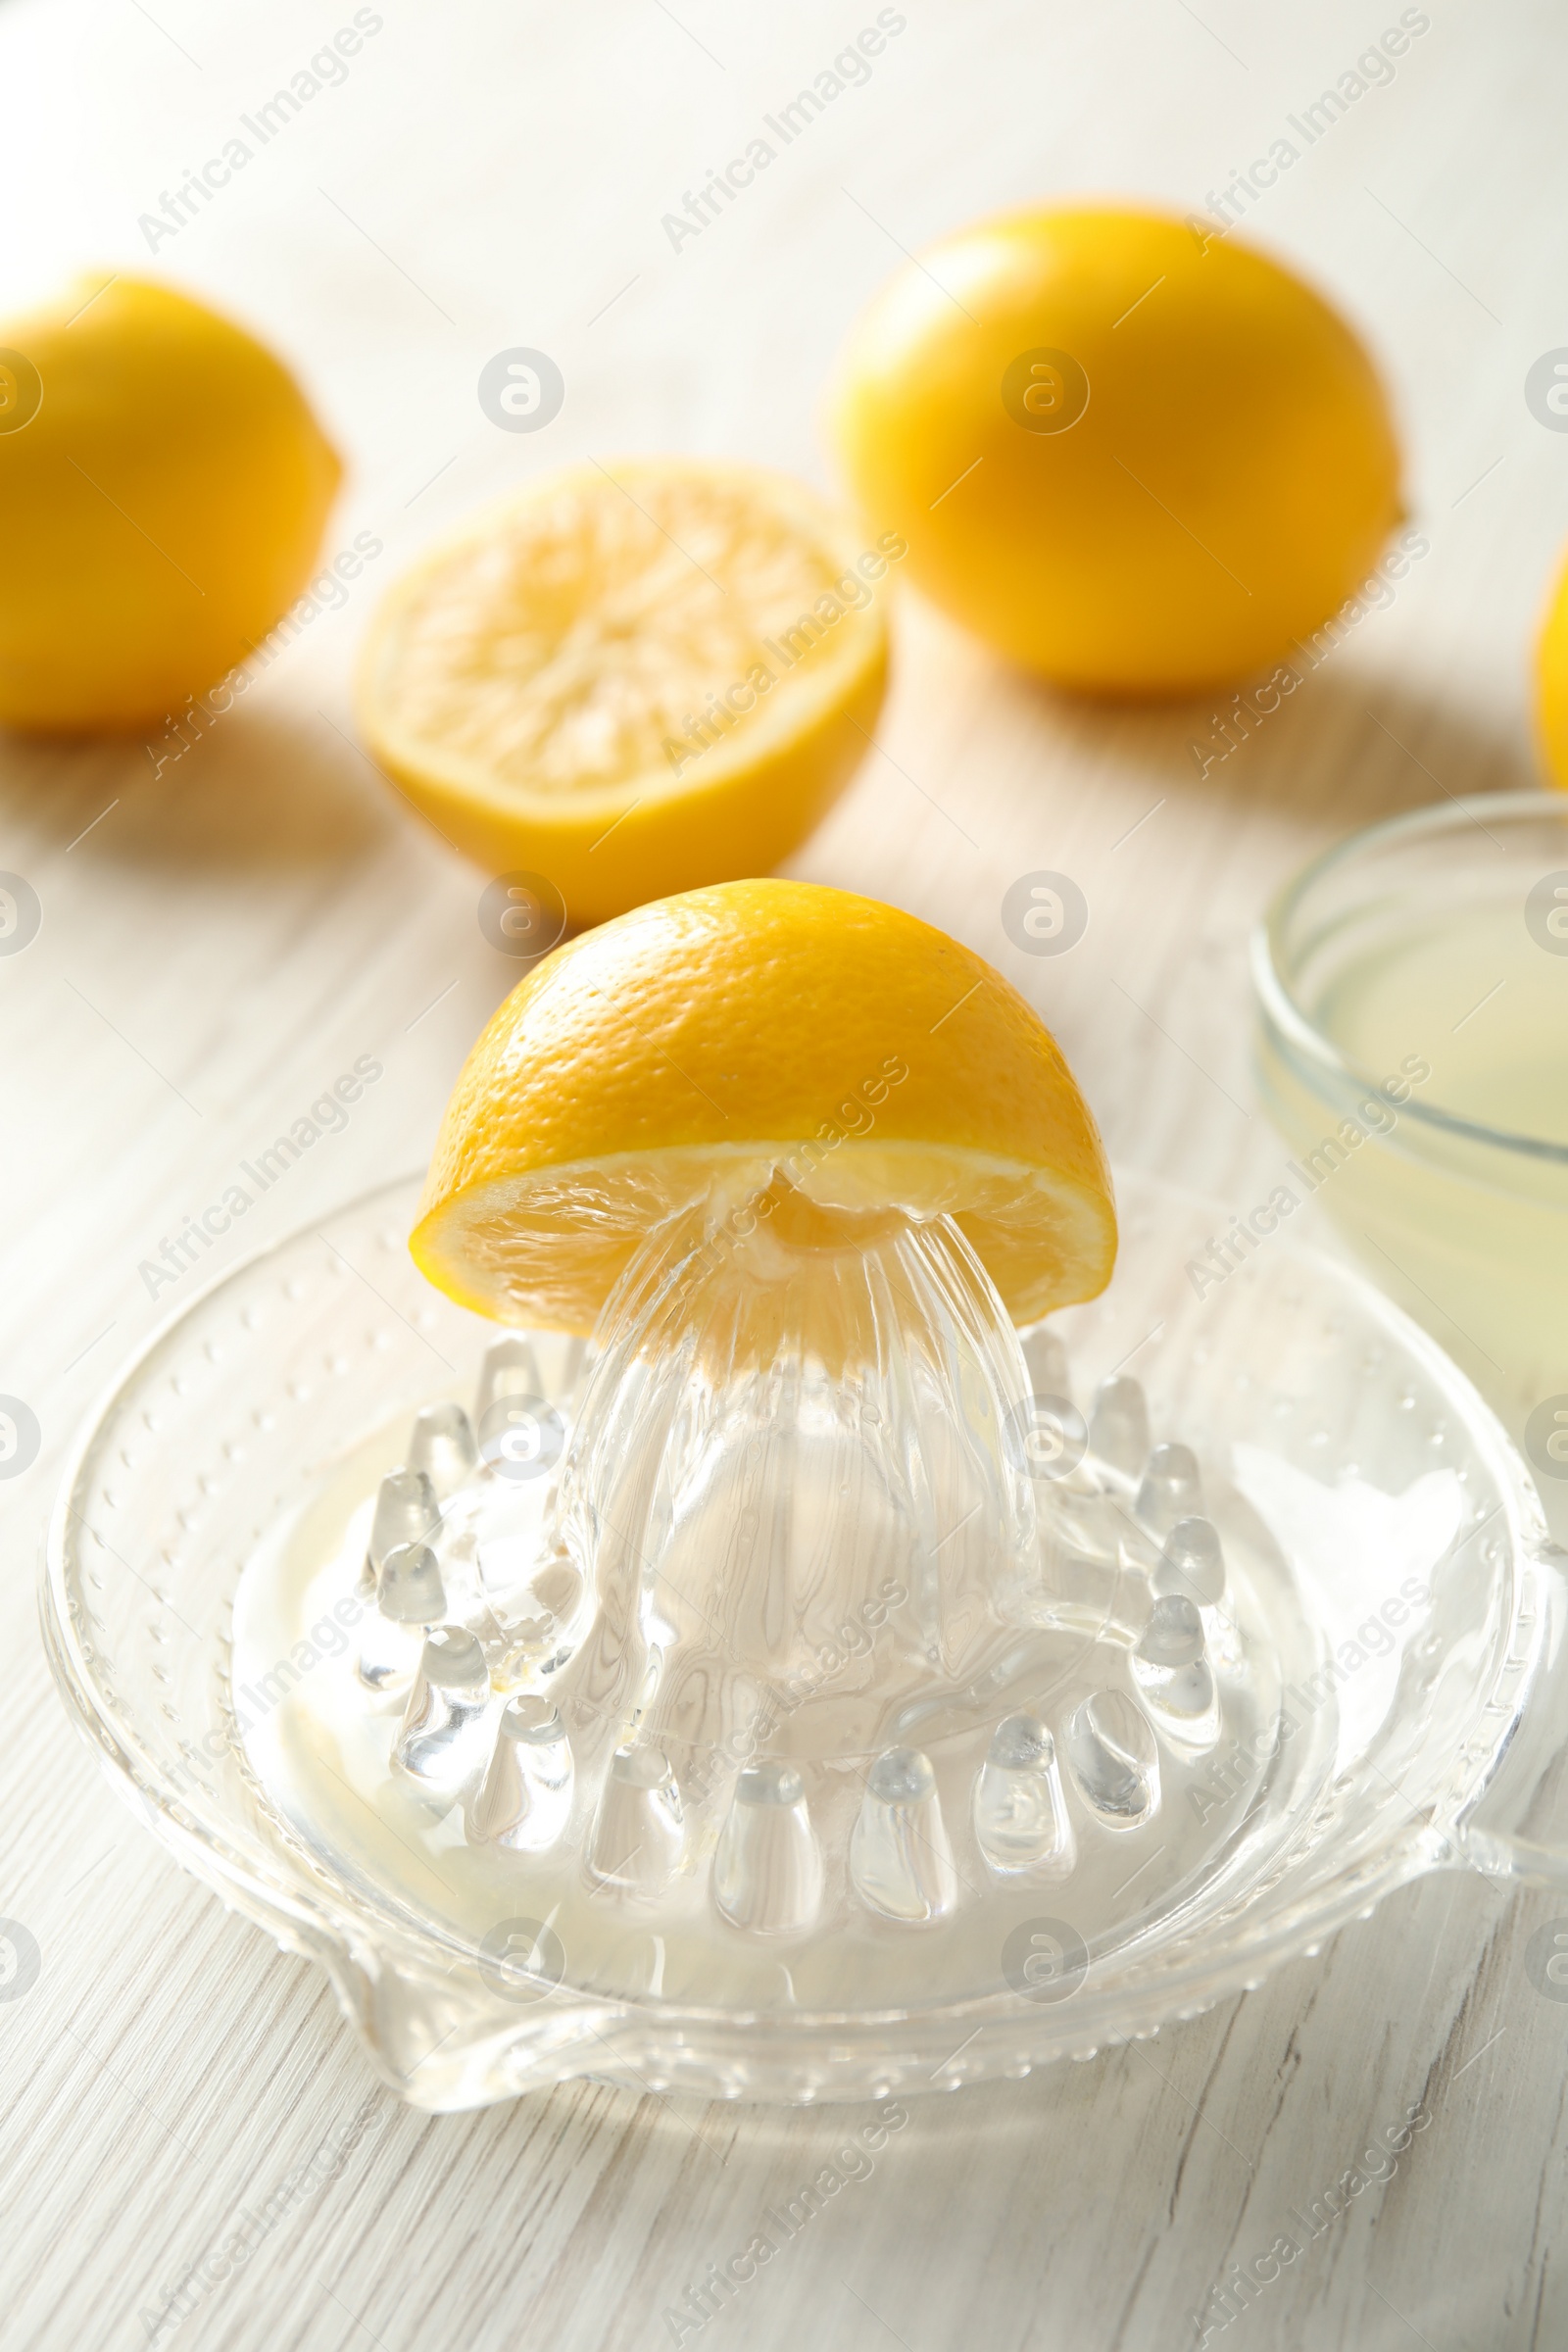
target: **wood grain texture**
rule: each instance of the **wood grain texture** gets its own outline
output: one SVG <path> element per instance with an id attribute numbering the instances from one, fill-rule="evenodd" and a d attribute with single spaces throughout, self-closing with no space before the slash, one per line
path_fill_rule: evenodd
<path id="1" fill-rule="evenodd" d="M 42 1947 L 37 1984 L 0 2008 L 0 2311 L 14 2351 L 132 2347 L 182 2276 L 362 2109 L 363 2135 L 339 2175 L 283 2209 L 247 2263 L 155 2338 L 207 2352 L 649 2347 L 673 2340 L 662 2314 L 832 2154 L 848 2118 L 633 2099 L 589 2083 L 466 2118 L 423 2119 L 378 2093 L 320 1978 L 220 1910 L 113 1801 L 49 1689 L 33 1619 L 37 1539 L 74 1423 L 157 1316 L 137 1262 L 363 1052 L 388 1075 L 235 1237 L 253 1247 L 423 1153 L 465 1048 L 514 974 L 477 931 L 478 876 L 402 809 L 352 744 L 346 692 L 354 645 L 378 587 L 444 521 L 547 462 L 664 445 L 743 453 L 827 478 L 812 417 L 835 346 L 899 252 L 986 210 L 1053 191 L 1123 191 L 1196 208 L 1398 16 L 1346 0 L 913 1 L 876 69 L 695 243 L 672 253 L 660 219 L 876 13 L 818 0 L 765 15 L 719 0 L 612 0 L 568 12 L 481 0 L 443 15 L 389 0 L 342 86 L 327 89 L 153 259 L 137 218 L 314 55 L 350 9 L 9 0 L 0 18 L 7 306 L 87 260 L 159 270 L 231 308 L 296 360 L 353 470 L 330 545 L 369 528 L 386 546 L 343 611 L 322 613 L 198 751 L 156 777 L 142 746 L 0 747 L 0 862 L 38 890 L 43 931 L 0 971 L 6 1154 L 0 1388 L 29 1400 L 44 1429 L 37 1463 L 4 1490 L 0 1904 Z M 1251 1095 L 1245 941 L 1267 893 L 1314 847 L 1382 812 L 1528 780 L 1527 639 L 1568 514 L 1568 438 L 1541 429 L 1522 399 L 1529 363 L 1567 339 L 1568 155 L 1560 136 L 1568 37 L 1547 0 L 1432 1 L 1430 32 L 1258 204 L 1255 233 L 1333 290 L 1373 338 L 1397 395 L 1428 557 L 1242 752 L 1199 780 L 1190 748 L 1206 710 L 1123 715 L 1063 706 L 913 607 L 877 750 L 795 869 L 905 904 L 998 961 L 1054 1022 L 1121 1159 L 1242 1202 L 1282 1155 Z M 1518 2352 L 1566 2340 L 1564 2009 L 1531 1990 L 1521 1954 L 1553 1903 L 1453 1876 L 1425 1881 L 1253 1994 L 1156 2038 L 1014 2084 L 911 2102 L 906 2126 L 710 2328 L 759 2346 L 1170 2352 L 1195 2340 L 1187 2314 L 1419 2101 L 1432 2117 L 1387 2182 L 1367 2189 L 1225 2333 L 1258 2351 Z M 566 408 L 537 444 L 494 432 L 473 397 L 483 361 L 516 343 L 548 349 L 566 375 Z M 999 923 L 1005 887 L 1042 865 L 1074 874 L 1092 907 L 1085 941 L 1057 964 L 1020 956 Z"/>

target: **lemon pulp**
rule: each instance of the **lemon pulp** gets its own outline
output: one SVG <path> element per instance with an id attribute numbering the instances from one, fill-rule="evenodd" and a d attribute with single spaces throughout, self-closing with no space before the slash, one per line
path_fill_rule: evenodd
<path id="1" fill-rule="evenodd" d="M 561 893 L 572 922 L 592 922 L 671 891 L 765 869 L 790 852 L 840 792 L 868 746 L 885 682 L 887 560 L 801 486 L 754 468 L 686 460 L 645 460 L 553 476 L 480 516 L 396 587 L 376 618 L 364 660 L 359 706 L 370 746 L 396 780 L 453 841 L 496 869 L 539 872 Z"/>

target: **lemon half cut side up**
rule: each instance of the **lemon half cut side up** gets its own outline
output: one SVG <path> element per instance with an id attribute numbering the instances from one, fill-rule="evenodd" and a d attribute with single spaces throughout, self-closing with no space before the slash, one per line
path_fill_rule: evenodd
<path id="1" fill-rule="evenodd" d="M 602 921 L 652 898 L 774 867 L 808 834 L 845 787 L 869 747 L 887 678 L 887 588 L 904 544 L 893 532 L 880 549 L 802 484 L 753 466 L 685 458 L 647 458 L 575 467 L 544 477 L 475 517 L 399 581 L 374 617 L 362 662 L 357 705 L 366 741 L 396 785 L 451 842 L 496 873 L 530 872 L 548 881 L 574 928 Z"/>

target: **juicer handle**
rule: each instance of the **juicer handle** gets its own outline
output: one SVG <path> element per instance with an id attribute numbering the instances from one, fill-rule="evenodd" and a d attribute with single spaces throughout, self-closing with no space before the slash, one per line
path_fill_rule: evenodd
<path id="1" fill-rule="evenodd" d="M 1495 1760 L 1481 1790 L 1469 1800 L 1453 1827 L 1458 1860 L 1492 1877 L 1568 1891 L 1568 1551 L 1548 1543 L 1532 1554 L 1526 1570 L 1527 1582 L 1504 1673 L 1520 1676 L 1521 1700 L 1512 1736 Z"/>

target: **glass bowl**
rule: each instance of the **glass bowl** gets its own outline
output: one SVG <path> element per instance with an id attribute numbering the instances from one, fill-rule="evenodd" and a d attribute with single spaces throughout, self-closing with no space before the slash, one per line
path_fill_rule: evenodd
<path id="1" fill-rule="evenodd" d="M 880 1694 L 918 1661 L 901 1585 L 863 1639 L 852 1624 L 785 1711 L 795 1758 L 767 1766 L 696 1731 L 659 1751 L 609 1737 L 586 1700 L 454 1695 L 426 1645 L 402 1722 L 365 1691 L 363 1559 L 376 1484 L 404 1458 L 411 1415 L 450 1432 L 477 1376 L 501 1396 L 516 1342 L 428 1289 L 406 1252 L 418 1180 L 392 1183 L 237 1268 L 168 1324 L 106 1396 L 75 1448 L 51 1525 L 40 1604 L 48 1655 L 68 1707 L 120 1790 L 180 1862 L 288 1949 L 321 1964 L 380 2075 L 421 2108 L 463 2109 L 585 2074 L 632 2087 L 776 2102 L 864 2098 L 1017 2075 L 1200 2013 L 1427 1870 L 1461 1867 L 1568 1885 L 1563 1837 L 1549 1800 L 1562 1716 L 1564 1586 L 1532 1484 L 1493 1414 L 1439 1347 L 1357 1275 L 1275 1237 L 1212 1284 L 1193 1279 L 1218 1214 L 1146 1175 L 1122 1175 L 1120 1264 L 1106 1296 L 1013 1341 L 995 1379 L 1029 1387 L 1007 1409 L 1009 1498 L 1050 1566 L 1048 1601 L 946 1584 L 949 1612 L 997 1610 L 1015 1630 L 932 1711 Z M 533 1514 L 612 1352 L 540 1335 L 530 1344 L 535 1398 L 521 1483 L 504 1490 L 508 1442 L 485 1456 L 440 1541 L 454 1592 L 493 1509 Z M 575 1601 L 557 1599 L 571 1636 L 510 1615 L 534 1681 L 593 1649 Z M 442 1788 L 386 1779 L 394 1734 L 406 1758 L 481 1742 Z M 607 1854 L 620 1824 L 632 1852 L 671 1839 L 656 1889 Z M 572 1819 L 561 1867 L 498 1833 Z M 635 1604 L 679 1651 L 680 1610 L 643 1580 Z M 288 1623 L 277 1563 L 306 1558 L 319 1577 Z M 1199 1489 L 1226 1582 L 1192 1549 Z M 576 1795 L 557 1773 L 564 1720 L 575 1757 Z M 939 1568 L 922 1557 L 907 1580 L 935 1593 Z M 1165 1450 L 1151 1455 L 1135 1376 Z M 810 1723 L 834 1725 L 831 1753 L 805 1737 Z"/>
<path id="2" fill-rule="evenodd" d="M 1253 939 L 1260 1090 L 1292 1152 L 1278 1178 L 1293 1207 L 1310 1197 L 1327 1208 L 1378 1281 L 1433 1331 L 1523 1435 L 1534 1469 L 1554 1483 L 1568 1472 L 1568 796 L 1518 792 L 1431 807 L 1357 833 L 1311 862 L 1281 891 Z"/>

